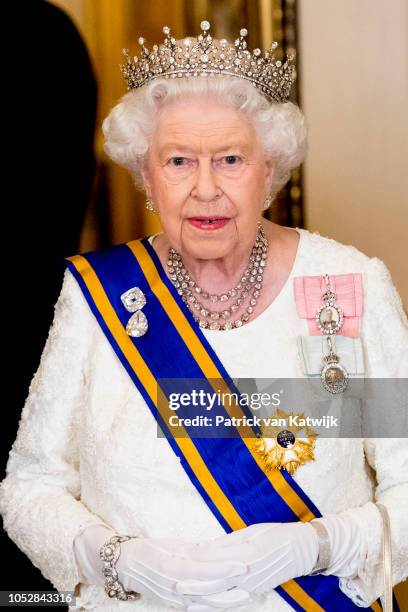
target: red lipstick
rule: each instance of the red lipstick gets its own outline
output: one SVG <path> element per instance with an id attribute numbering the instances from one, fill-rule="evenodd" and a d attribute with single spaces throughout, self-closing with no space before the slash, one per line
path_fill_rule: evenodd
<path id="1" fill-rule="evenodd" d="M 207 231 L 213 231 L 221 228 L 225 226 L 231 219 L 227 217 L 217 216 L 197 216 L 188 218 L 189 223 L 195 227 L 202 230 Z"/>

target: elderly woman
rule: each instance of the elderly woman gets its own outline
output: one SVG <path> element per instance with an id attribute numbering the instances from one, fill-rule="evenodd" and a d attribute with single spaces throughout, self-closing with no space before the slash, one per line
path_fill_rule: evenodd
<path id="1" fill-rule="evenodd" d="M 287 99 L 295 75 L 290 58 L 282 65 L 271 52 L 248 51 L 243 29 L 235 44 L 211 38 L 208 22 L 202 22 L 200 36 L 176 42 L 165 27 L 165 42 L 150 52 L 143 45 L 142 57 L 128 60 L 123 69 L 130 89 L 103 124 L 107 154 L 130 170 L 136 182 L 146 190 L 148 208 L 158 213 L 163 232 L 103 250 L 69 257 L 53 324 L 29 391 L 1 489 L 0 507 L 7 533 L 58 590 L 76 592 L 71 609 L 206 610 L 350 610 L 362 607 L 380 609 L 376 599 L 384 593 L 384 570 L 390 570 L 389 585 L 400 582 L 408 575 L 408 450 L 405 440 L 380 438 L 316 438 L 285 428 L 267 439 L 245 422 L 246 408 L 218 403 L 216 415 L 230 418 L 233 435 L 202 435 L 187 422 L 188 408 L 170 409 L 175 389 L 190 390 L 197 379 L 200 392 L 234 389 L 234 379 L 316 379 L 340 415 L 347 384 L 354 377 L 394 378 L 407 376 L 408 325 L 399 296 L 383 263 L 353 248 L 298 228 L 279 227 L 261 216 L 305 154 L 305 125 L 301 110 Z"/>

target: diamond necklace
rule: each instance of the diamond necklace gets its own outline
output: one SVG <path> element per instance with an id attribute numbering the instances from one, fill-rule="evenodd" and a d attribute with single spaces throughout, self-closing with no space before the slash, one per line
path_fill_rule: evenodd
<path id="1" fill-rule="evenodd" d="M 168 253 L 167 267 L 170 279 L 200 327 L 215 330 L 226 330 L 241 326 L 249 320 L 254 311 L 262 290 L 263 276 L 267 261 L 268 247 L 268 240 L 261 224 L 258 220 L 257 227 L 257 233 L 246 270 L 236 286 L 221 294 L 211 294 L 201 288 L 194 280 L 185 266 L 181 256 L 176 250 L 170 247 Z M 197 295 L 214 303 L 224 303 L 234 298 L 234 302 L 228 307 L 223 310 L 211 310 L 198 300 Z M 234 321 L 228 319 L 249 299 L 249 304 L 241 316 Z"/>

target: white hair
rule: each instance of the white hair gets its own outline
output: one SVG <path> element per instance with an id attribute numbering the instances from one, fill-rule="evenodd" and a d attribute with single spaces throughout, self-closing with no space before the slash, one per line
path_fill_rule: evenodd
<path id="1" fill-rule="evenodd" d="M 274 162 L 275 170 L 271 192 L 272 199 L 289 180 L 291 171 L 303 162 L 306 152 L 306 128 L 304 116 L 298 106 L 291 102 L 279 103 L 271 103 L 247 80 L 237 77 L 222 77 L 216 76 L 212 77 L 202 77 L 169 79 L 161 78 L 153 80 L 145 86 L 132 90 L 125 94 L 103 122 L 102 127 L 105 139 L 105 152 L 117 163 L 129 170 L 135 183 L 143 189 L 142 174 L 151 137 L 154 131 L 158 112 L 165 104 L 173 103 L 195 94 L 201 95 L 210 94 L 214 96 L 222 103 L 230 106 L 244 113 L 253 123 L 260 143 L 264 148 L 266 159 Z"/>

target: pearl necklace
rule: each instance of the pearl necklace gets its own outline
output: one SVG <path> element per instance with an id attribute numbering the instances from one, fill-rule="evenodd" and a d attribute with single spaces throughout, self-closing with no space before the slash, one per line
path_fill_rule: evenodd
<path id="1" fill-rule="evenodd" d="M 221 294 L 210 294 L 197 285 L 184 265 L 181 255 L 174 248 L 169 248 L 167 266 L 170 279 L 195 319 L 199 324 L 201 328 L 207 328 L 213 330 L 226 330 L 241 326 L 249 320 L 254 310 L 261 293 L 263 280 L 263 274 L 267 262 L 268 240 L 261 224 L 258 220 L 256 240 L 250 255 L 248 265 L 242 277 L 236 286 Z M 225 303 L 231 299 L 236 298 L 230 306 L 223 310 L 211 310 L 203 305 L 196 296 L 209 300 L 213 303 Z M 249 303 L 241 317 L 234 321 L 228 320 L 248 298 Z"/>

